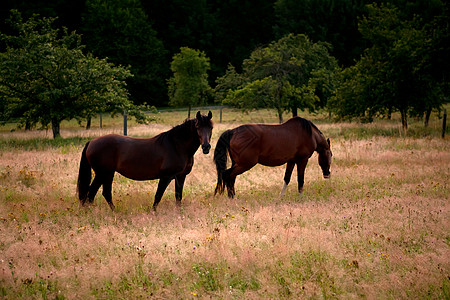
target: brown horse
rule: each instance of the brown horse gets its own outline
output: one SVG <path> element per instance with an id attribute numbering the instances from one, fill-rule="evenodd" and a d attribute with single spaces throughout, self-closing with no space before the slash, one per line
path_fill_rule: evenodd
<path id="1" fill-rule="evenodd" d="M 321 166 L 324 178 L 329 178 L 332 153 L 330 147 L 330 141 L 326 139 L 321 132 L 312 122 L 299 117 L 295 117 L 280 125 L 247 124 L 224 132 L 218 140 L 214 154 L 214 160 L 217 168 L 218 180 L 215 193 L 223 194 L 226 185 L 229 198 L 236 196 L 234 187 L 236 176 L 250 169 L 258 163 L 267 166 L 278 166 L 287 163 L 284 179 L 284 185 L 281 192 L 282 197 L 289 183 L 294 166 L 297 165 L 298 181 L 298 191 L 302 194 L 304 181 L 304 173 L 308 160 L 316 150 L 319 155 L 319 165 Z M 232 161 L 231 167 L 227 169 L 227 151 Z"/>
<path id="2" fill-rule="evenodd" d="M 148 139 L 140 139 L 117 135 L 108 135 L 94 139 L 86 144 L 82 153 L 77 186 L 78 196 L 83 206 L 88 201 L 92 203 L 99 188 L 103 185 L 103 195 L 112 210 L 115 208 L 112 202 L 112 184 L 114 175 L 116 171 L 128 178 L 135 180 L 147 180 L 160 179 L 152 208 L 156 208 L 170 182 L 175 178 L 175 195 L 177 205 L 181 204 L 183 187 L 186 175 L 190 173 L 194 163 L 194 155 L 201 144 L 204 155 L 209 153 L 211 136 L 213 125 L 211 121 L 212 115 L 211 110 L 207 116 L 203 116 L 198 112 L 195 119 L 188 120 L 168 131 Z M 95 171 L 95 176 L 91 185 L 91 168 Z"/>

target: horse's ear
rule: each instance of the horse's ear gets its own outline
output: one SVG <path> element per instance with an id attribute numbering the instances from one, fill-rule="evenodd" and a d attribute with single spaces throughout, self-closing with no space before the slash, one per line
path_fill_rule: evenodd
<path id="1" fill-rule="evenodd" d="M 210 110 L 208 114 L 208 119 L 212 119 L 212 113 Z"/>
<path id="2" fill-rule="evenodd" d="M 330 148 L 330 139 L 328 137 L 327 142 Z"/>
<path id="3" fill-rule="evenodd" d="M 201 114 L 199 110 L 196 115 L 196 117 L 199 121 L 201 118 Z"/>

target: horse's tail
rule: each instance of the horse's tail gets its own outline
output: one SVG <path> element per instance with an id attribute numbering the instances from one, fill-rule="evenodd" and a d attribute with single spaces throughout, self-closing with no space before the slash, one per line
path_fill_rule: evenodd
<path id="1" fill-rule="evenodd" d="M 217 143 L 214 153 L 214 159 L 216 166 L 218 179 L 216 188 L 215 189 L 215 196 L 217 193 L 222 194 L 224 191 L 226 183 L 223 178 L 223 173 L 226 169 L 227 165 L 227 151 L 230 152 L 230 141 L 233 134 L 232 130 L 227 130 L 221 135 Z"/>
<path id="2" fill-rule="evenodd" d="M 91 172 L 91 167 L 87 159 L 86 155 L 86 151 L 89 144 L 89 142 L 87 142 L 82 152 L 82 156 L 81 156 L 79 172 L 77 184 L 77 191 L 78 197 L 82 204 L 84 204 L 87 198 L 92 175 Z"/>

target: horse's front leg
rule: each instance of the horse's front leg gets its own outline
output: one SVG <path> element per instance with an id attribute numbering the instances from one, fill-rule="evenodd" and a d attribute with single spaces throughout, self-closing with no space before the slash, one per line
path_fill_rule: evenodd
<path id="1" fill-rule="evenodd" d="M 191 171 L 194 163 L 194 157 L 192 156 L 193 157 L 188 157 L 187 163 L 185 168 L 182 173 L 175 176 L 175 195 L 177 207 L 181 205 L 182 196 L 184 184 L 186 177 Z"/>
<path id="2" fill-rule="evenodd" d="M 181 202 L 182 198 L 183 188 L 186 176 L 186 174 L 180 174 L 175 177 L 175 192 L 176 204 L 179 206 L 181 206 Z"/>
<path id="3" fill-rule="evenodd" d="M 155 199 L 154 201 L 153 208 L 156 212 L 156 208 L 162 197 L 167 187 L 172 180 L 174 178 L 160 178 L 158 186 L 157 191 L 155 195 Z"/>
<path id="4" fill-rule="evenodd" d="M 306 168 L 308 162 L 308 158 L 306 158 L 302 160 L 298 162 L 297 161 L 297 165 L 298 183 L 298 190 L 299 194 L 302 194 L 303 190 L 304 180 L 305 167 Z"/>
<path id="5" fill-rule="evenodd" d="M 286 166 L 286 169 L 284 178 L 284 182 L 283 187 L 280 193 L 280 196 L 281 198 L 284 197 L 287 186 L 289 184 L 294 166 L 295 166 L 295 162 L 288 162 Z"/>

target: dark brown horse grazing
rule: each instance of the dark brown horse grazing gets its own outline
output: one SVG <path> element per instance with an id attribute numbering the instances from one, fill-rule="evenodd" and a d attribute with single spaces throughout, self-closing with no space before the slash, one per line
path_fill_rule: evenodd
<path id="1" fill-rule="evenodd" d="M 313 123 L 300 117 L 295 117 L 280 125 L 247 124 L 224 132 L 218 140 L 214 154 L 214 158 L 218 175 L 218 180 L 215 193 L 222 194 L 226 185 L 229 198 L 236 196 L 234 187 L 236 176 L 250 169 L 258 163 L 267 166 L 278 166 L 287 163 L 284 179 L 284 185 L 281 192 L 282 197 L 289 183 L 294 166 L 297 165 L 298 181 L 298 191 L 302 194 L 304 181 L 304 173 L 308 160 L 316 150 L 319 155 L 319 165 L 321 166 L 324 178 L 330 178 L 331 151 L 330 143 Z M 227 150 L 233 163 L 230 168 L 226 170 L 227 160 Z"/>
<path id="2" fill-rule="evenodd" d="M 160 179 L 152 208 L 156 209 L 169 183 L 175 178 L 175 195 L 177 204 L 181 204 L 183 187 L 186 175 L 190 173 L 194 163 L 194 155 L 201 144 L 204 155 L 209 153 L 211 136 L 213 125 L 211 121 L 212 115 L 211 110 L 207 116 L 203 116 L 198 112 L 195 119 L 188 120 L 168 131 L 148 139 L 140 139 L 117 135 L 108 135 L 94 139 L 86 144 L 82 153 L 79 172 L 77 188 L 79 198 L 83 206 L 87 200 L 92 203 L 99 188 L 103 185 L 103 194 L 111 209 L 115 208 L 112 202 L 112 184 L 114 175 L 116 171 L 126 177 L 136 180 L 145 180 Z M 91 185 L 91 168 L 95 171 L 95 176 Z"/>

